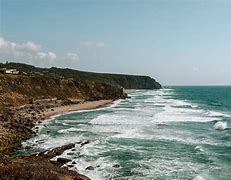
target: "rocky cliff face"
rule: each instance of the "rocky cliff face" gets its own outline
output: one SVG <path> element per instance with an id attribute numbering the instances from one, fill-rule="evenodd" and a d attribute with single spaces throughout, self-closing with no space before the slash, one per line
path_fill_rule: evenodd
<path id="1" fill-rule="evenodd" d="M 117 87 L 101 83 L 92 82 L 84 80 L 71 79 L 67 79 L 56 77 L 52 77 L 36 75 L 32 75 L 28 76 L 24 75 L 6 75 L 0 74 L 0 106 L 16 106 L 28 103 L 33 100 L 40 99 L 55 98 L 64 100 L 65 99 L 73 99 L 92 100 L 109 99 L 113 99 L 124 98 L 125 96 L 122 89 Z"/>

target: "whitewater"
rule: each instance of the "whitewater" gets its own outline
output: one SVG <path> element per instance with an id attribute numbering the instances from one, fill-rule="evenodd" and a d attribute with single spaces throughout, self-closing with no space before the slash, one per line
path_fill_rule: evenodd
<path id="1" fill-rule="evenodd" d="M 76 163 L 71 169 L 83 174 L 95 180 L 112 179 L 120 180 L 165 179 L 169 180 L 178 179 L 182 180 L 191 179 L 197 180 L 212 179 L 228 180 L 231 176 L 231 131 L 229 127 L 231 124 L 231 114 L 230 110 L 231 106 L 231 87 L 169 87 L 169 88 L 157 90 L 132 90 L 127 93 L 132 98 L 116 101 L 112 106 L 94 110 L 74 112 L 55 117 L 54 120 L 45 122 L 39 126 L 39 132 L 37 136 L 23 143 L 23 147 L 30 146 L 34 149 L 22 149 L 21 152 L 28 154 L 39 152 L 52 148 L 70 143 L 89 140 L 89 143 L 82 146 L 76 143 L 75 149 L 65 151 L 61 156 L 73 160 L 65 165 Z M 89 166 L 94 167 L 94 170 L 85 170 Z"/>

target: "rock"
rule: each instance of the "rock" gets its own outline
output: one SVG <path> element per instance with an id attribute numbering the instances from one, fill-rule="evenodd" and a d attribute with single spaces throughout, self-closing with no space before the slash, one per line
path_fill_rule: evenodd
<path id="1" fill-rule="evenodd" d="M 71 164 L 66 166 L 70 167 L 68 168 L 71 168 L 75 166 Z"/>
<path id="2" fill-rule="evenodd" d="M 63 165 L 58 162 L 54 160 L 49 160 L 49 162 L 57 166 L 60 166 Z"/>
<path id="3" fill-rule="evenodd" d="M 88 140 L 84 140 L 86 141 L 82 141 L 80 144 L 81 147 L 85 145 L 90 143 L 90 141 Z"/>
<path id="4" fill-rule="evenodd" d="M 89 166 L 84 170 L 94 170 L 95 168 L 93 166 Z"/>
<path id="5" fill-rule="evenodd" d="M 48 151 L 43 152 L 39 153 L 39 156 L 44 156 L 49 158 L 53 158 L 54 157 L 62 154 L 65 150 L 70 149 L 76 146 L 74 145 L 76 144 L 71 143 L 60 147 L 55 148 Z"/>
<path id="6" fill-rule="evenodd" d="M 57 157 L 57 162 L 64 164 L 71 161 L 70 159 L 59 157 L 58 159 Z"/>
<path id="7" fill-rule="evenodd" d="M 34 147 L 30 146 L 26 146 L 25 149 L 28 149 L 26 150 L 31 149 Z"/>
<path id="8" fill-rule="evenodd" d="M 120 165 L 119 164 L 115 164 L 111 167 L 116 168 L 120 168 Z"/>
<path id="9" fill-rule="evenodd" d="M 74 160 L 72 163 L 73 164 L 77 164 Z"/>
<path id="10" fill-rule="evenodd" d="M 74 155 L 74 153 L 72 152 L 68 152 L 67 155 Z"/>

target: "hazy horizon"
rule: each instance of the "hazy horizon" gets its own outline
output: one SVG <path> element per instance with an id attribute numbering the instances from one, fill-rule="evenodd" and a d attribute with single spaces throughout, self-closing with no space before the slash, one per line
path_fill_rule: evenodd
<path id="1" fill-rule="evenodd" d="M 231 77 L 229 73 L 229 68 L 231 65 L 231 38 L 230 34 L 231 30 L 230 20 L 231 16 L 231 2 L 214 0 L 210 1 L 203 0 L 197 1 L 190 0 L 186 1 L 177 0 L 173 1 L 164 0 L 142 1 L 137 0 L 111 1 L 98 0 L 92 1 L 70 0 L 62 1 L 40 0 L 36 1 L 24 0 L 0 0 L 0 62 L 10 61 L 30 64 L 41 67 L 65 67 L 79 70 L 97 72 L 147 75 L 152 77 L 165 86 L 180 85 L 231 85 Z"/>

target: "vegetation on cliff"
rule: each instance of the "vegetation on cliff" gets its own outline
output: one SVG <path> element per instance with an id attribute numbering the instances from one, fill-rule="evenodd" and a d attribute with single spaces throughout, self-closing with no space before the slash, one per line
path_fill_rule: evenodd
<path id="1" fill-rule="evenodd" d="M 86 80 L 103 83 L 112 85 L 116 86 L 120 86 L 126 89 L 157 89 L 161 88 L 161 85 L 152 78 L 148 76 L 131 75 L 121 74 L 113 74 L 101 73 L 87 72 L 70 69 L 56 68 L 55 67 L 49 68 L 40 68 L 30 65 L 19 63 L 11 63 L 1 64 L 0 62 L 0 68 L 6 67 L 7 68 L 15 68 L 21 72 L 25 72 L 29 74 L 32 73 L 38 73 L 51 76 L 58 76 L 68 78 L 72 78 L 77 79 Z"/>

